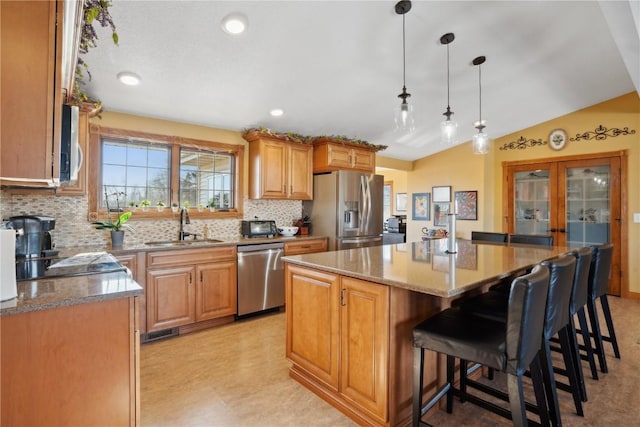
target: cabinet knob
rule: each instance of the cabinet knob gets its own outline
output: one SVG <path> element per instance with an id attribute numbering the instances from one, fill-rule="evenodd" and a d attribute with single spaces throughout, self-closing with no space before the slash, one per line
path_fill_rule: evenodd
<path id="1" fill-rule="evenodd" d="M 555 228 L 551 228 L 550 230 L 549 228 L 549 232 L 556 232 L 559 230 Z"/>

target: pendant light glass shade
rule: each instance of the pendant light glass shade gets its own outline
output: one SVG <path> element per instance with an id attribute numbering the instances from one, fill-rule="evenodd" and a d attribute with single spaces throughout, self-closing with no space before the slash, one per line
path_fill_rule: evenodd
<path id="1" fill-rule="evenodd" d="M 472 138 L 472 145 L 474 154 L 487 154 L 489 150 L 490 140 L 488 134 L 484 132 L 485 126 L 485 122 L 482 118 L 482 101 L 481 78 L 481 69 L 480 65 L 484 63 L 487 59 L 483 56 L 479 56 L 472 61 L 473 65 L 478 66 L 479 74 L 479 120 L 474 123 L 474 127 L 477 129 L 477 133 Z"/>
<path id="2" fill-rule="evenodd" d="M 443 114 L 446 118 L 441 124 L 440 128 L 441 130 L 441 142 L 446 145 L 454 145 L 457 141 L 457 133 L 458 123 L 451 119 L 451 117 L 454 113 L 451 111 L 449 103 L 450 88 L 449 81 L 449 45 L 455 38 L 454 33 L 448 33 L 443 35 L 440 39 L 441 44 L 447 45 L 447 106 L 446 110 Z"/>
<path id="3" fill-rule="evenodd" d="M 395 115 L 395 120 L 396 130 L 402 132 L 412 132 L 415 128 L 415 123 L 414 119 L 413 106 L 407 103 L 407 99 L 412 95 L 406 91 L 406 71 L 405 48 L 405 15 L 411 8 L 411 1 L 404 0 L 398 2 L 395 7 L 396 14 L 401 14 L 403 18 L 402 36 L 403 42 L 403 84 L 402 93 L 397 96 L 402 99 L 401 104 L 396 108 Z"/>

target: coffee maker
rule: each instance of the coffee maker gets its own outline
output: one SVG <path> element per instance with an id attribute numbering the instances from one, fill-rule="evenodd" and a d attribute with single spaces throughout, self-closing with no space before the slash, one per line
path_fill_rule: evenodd
<path id="1" fill-rule="evenodd" d="M 16 275 L 18 280 L 41 277 L 50 263 L 51 258 L 58 256 L 58 251 L 54 250 L 50 232 L 55 228 L 55 218 L 44 216 L 32 216 L 27 215 L 11 217 L 8 221 L 16 232 L 15 252 L 16 264 Z"/>

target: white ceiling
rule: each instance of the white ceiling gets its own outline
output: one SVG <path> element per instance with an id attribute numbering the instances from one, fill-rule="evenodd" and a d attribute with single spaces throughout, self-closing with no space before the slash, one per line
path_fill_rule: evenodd
<path id="1" fill-rule="evenodd" d="M 453 32 L 456 38 L 450 46 L 451 107 L 459 124 L 459 142 L 469 141 L 475 130 L 472 124 L 478 117 L 478 68 L 471 65 L 473 58 L 484 54 L 488 61 L 482 65 L 482 116 L 487 122 L 486 133 L 496 138 L 640 88 L 639 1 L 418 1 L 406 16 L 406 85 L 416 112 L 416 132 L 401 136 L 394 131 L 394 109 L 401 103 L 397 96 L 402 90 L 402 17 L 394 12 L 395 1 L 136 1 L 114 0 L 111 13 L 119 35 L 119 46 L 114 46 L 106 29 L 99 29 L 98 47 L 84 56 L 93 77 L 86 92 L 102 100 L 106 110 L 234 130 L 258 126 L 310 135 L 343 135 L 389 146 L 381 155 L 410 161 L 445 149 L 439 142 L 439 124 L 446 106 L 446 47 L 438 42 L 442 34 Z M 232 12 L 241 12 L 249 18 L 249 30 L 240 36 L 231 36 L 221 31 L 220 19 Z M 142 76 L 141 85 L 127 88 L 116 80 L 116 73 L 129 70 Z M 269 111 L 276 107 L 286 110 L 281 118 L 270 118 Z"/>

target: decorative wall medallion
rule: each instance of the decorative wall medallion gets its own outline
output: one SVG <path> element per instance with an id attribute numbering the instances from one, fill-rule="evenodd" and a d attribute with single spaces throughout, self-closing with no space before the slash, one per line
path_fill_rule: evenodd
<path id="1" fill-rule="evenodd" d="M 600 124 L 594 131 L 588 131 L 581 134 L 576 134 L 576 137 L 570 139 L 571 141 L 590 140 L 594 139 L 597 140 L 604 140 L 610 137 L 616 137 L 622 135 L 631 135 L 635 134 L 636 130 L 629 130 L 627 126 L 621 129 L 615 128 L 609 129 Z"/>
<path id="2" fill-rule="evenodd" d="M 556 129 L 551 131 L 549 135 L 549 147 L 555 150 L 560 150 L 565 147 L 567 140 L 567 136 L 566 132 L 562 129 Z"/>
<path id="3" fill-rule="evenodd" d="M 503 144 L 499 149 L 502 150 L 508 150 L 517 149 L 521 150 L 526 148 L 531 147 L 546 145 L 548 143 L 540 139 L 536 140 L 532 139 L 526 139 L 522 136 L 515 141 Z"/>

